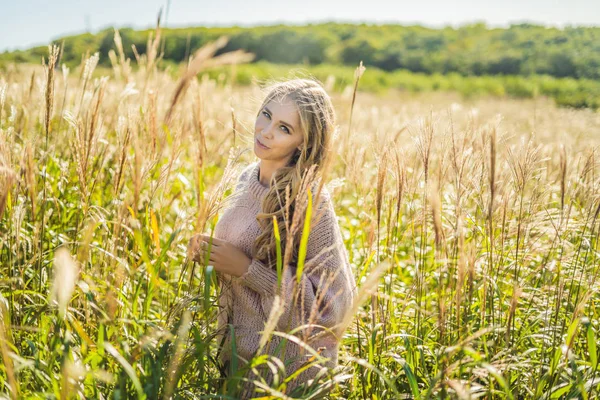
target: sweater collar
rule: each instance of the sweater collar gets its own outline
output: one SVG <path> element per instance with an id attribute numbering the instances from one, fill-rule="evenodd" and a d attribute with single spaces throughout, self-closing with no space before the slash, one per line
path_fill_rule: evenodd
<path id="1" fill-rule="evenodd" d="M 250 173 L 248 184 L 248 189 L 257 199 L 261 199 L 269 190 L 269 187 L 263 185 L 259 180 L 259 170 L 260 164 L 258 161 Z"/>

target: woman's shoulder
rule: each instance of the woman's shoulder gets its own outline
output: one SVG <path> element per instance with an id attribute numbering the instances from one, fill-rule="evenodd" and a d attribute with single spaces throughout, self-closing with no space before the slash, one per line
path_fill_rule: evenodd
<path id="1" fill-rule="evenodd" d="M 247 165 L 238 165 L 234 168 L 237 170 L 233 174 L 233 176 L 237 176 L 237 181 L 235 180 L 229 181 L 235 183 L 230 194 L 223 200 L 223 205 L 225 208 L 229 208 L 237 206 L 242 206 L 247 203 L 248 199 L 247 193 L 249 193 L 249 182 L 255 167 L 257 166 L 256 161 Z"/>
<path id="2" fill-rule="evenodd" d="M 237 191 L 241 189 L 243 187 L 249 182 L 253 172 L 254 172 L 258 164 L 258 162 L 253 162 L 249 164 L 241 167 L 241 172 L 239 172 L 237 182 L 235 187 Z"/>
<path id="3" fill-rule="evenodd" d="M 259 162 L 257 161 L 251 163 L 244 167 L 242 167 L 242 170 L 239 175 L 238 182 L 247 182 L 249 179 L 252 173 L 255 169 L 257 166 Z"/>
<path id="4" fill-rule="evenodd" d="M 318 184 L 313 198 L 313 208 L 310 234 L 308 238 L 307 257 L 317 260 L 326 257 L 343 249 L 343 240 L 335 209 L 334 202 L 331 190 L 327 185 L 323 185 L 317 200 Z"/>

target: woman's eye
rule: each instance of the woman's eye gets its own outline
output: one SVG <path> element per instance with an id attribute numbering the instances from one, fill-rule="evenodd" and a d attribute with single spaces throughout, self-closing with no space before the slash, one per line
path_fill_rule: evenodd
<path id="1" fill-rule="evenodd" d="M 268 118 L 270 119 L 270 115 L 265 111 L 262 112 L 263 114 L 264 115 Z"/>
<path id="2" fill-rule="evenodd" d="M 288 128 L 287 127 L 282 125 L 281 128 L 283 128 L 284 131 L 289 134 L 290 133 Z"/>

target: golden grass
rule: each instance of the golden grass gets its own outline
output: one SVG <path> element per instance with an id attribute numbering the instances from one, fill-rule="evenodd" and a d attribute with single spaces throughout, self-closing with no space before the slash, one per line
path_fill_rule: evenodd
<path id="1" fill-rule="evenodd" d="M 600 180 L 597 153 L 600 119 L 597 113 L 557 108 L 549 100 L 523 101 L 479 98 L 468 102 L 449 94 L 410 95 L 396 92 L 383 96 L 355 92 L 362 72 L 359 67 L 354 86 L 332 95 L 340 124 L 333 158 L 326 175 L 360 294 L 341 325 L 347 328 L 340 353 L 341 369 L 335 372 L 336 396 L 348 398 L 385 398 L 394 392 L 415 397 L 498 398 L 598 394 L 597 358 L 589 341 L 598 337 Z M 217 288 L 204 286 L 210 277 L 203 268 L 189 269 L 185 248 L 192 233 L 211 231 L 242 163 L 254 160 L 250 145 L 255 114 L 262 92 L 258 86 L 243 87 L 197 75 L 205 66 L 250 61 L 250 55 L 237 53 L 212 58 L 225 39 L 199 49 L 176 81 L 159 68 L 159 25 L 148 54 L 136 55 L 137 66 L 125 58 L 117 30 L 111 70 L 97 70 L 98 55 L 85 56 L 77 71 L 54 74 L 59 49 L 53 48 L 46 67 L 17 66 L 0 75 L 0 283 L 2 306 L 0 379 L 12 397 L 50 393 L 63 398 L 75 393 L 89 398 L 115 394 L 144 397 L 216 393 L 218 374 L 213 358 Z M 48 310 L 58 246 L 68 246 L 81 273 L 61 300 L 61 314 Z M 265 346 L 279 310 L 274 306 L 260 346 Z M 285 218 L 291 232 L 304 226 L 299 213 Z M 301 201 L 295 208 L 303 212 L 309 204 Z"/>

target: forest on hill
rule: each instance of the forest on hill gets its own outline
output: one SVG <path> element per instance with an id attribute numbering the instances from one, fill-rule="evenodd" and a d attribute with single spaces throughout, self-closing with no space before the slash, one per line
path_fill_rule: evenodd
<path id="1" fill-rule="evenodd" d="M 300 67 L 321 80 L 333 76 L 341 87 L 352 80 L 353 69 L 362 61 L 369 71 L 362 84 L 361 89 L 376 91 L 395 89 L 412 92 L 429 91 L 455 91 L 467 96 L 489 95 L 499 97 L 534 98 L 539 95 L 553 98 L 559 106 L 600 109 L 600 27 L 566 27 L 562 29 L 530 24 L 514 24 L 507 28 L 491 28 L 482 23 L 436 29 L 418 26 L 323 23 L 299 26 L 279 25 L 252 27 L 217 27 L 161 28 L 161 67 L 177 66 L 202 46 L 222 36 L 229 37 L 227 45 L 218 51 L 217 55 L 239 49 L 254 53 L 253 64 L 240 66 L 235 72 L 221 68 L 213 72 L 214 77 L 224 73 L 237 83 L 246 84 L 255 79 L 266 79 Z M 70 67 L 81 64 L 86 56 L 99 52 L 100 66 L 111 68 L 110 51 L 115 49 L 115 28 L 108 28 L 95 34 L 87 33 L 59 38 L 52 41 L 62 47 L 60 63 Z M 139 30 L 120 28 L 119 34 L 125 56 L 133 60 L 146 53 L 150 37 L 155 34 L 155 29 Z M 47 45 L 0 54 L 0 70 L 12 63 L 40 63 L 42 57 L 47 57 Z"/>
<path id="2" fill-rule="evenodd" d="M 179 63 L 187 58 L 192 51 L 222 35 L 230 37 L 228 45 L 221 52 L 242 49 L 256 54 L 256 60 L 279 64 L 334 64 L 355 66 L 362 60 L 364 64 L 386 71 L 405 70 L 417 73 L 434 74 L 457 73 L 464 76 L 501 75 L 546 75 L 557 77 L 600 79 L 600 27 L 567 27 L 563 29 L 529 24 L 518 24 L 505 28 L 489 28 L 484 23 L 436 29 L 419 26 L 324 23 L 315 25 L 209 28 L 205 27 L 162 29 L 164 59 Z M 109 28 L 95 34 L 88 33 L 56 39 L 55 43 L 65 43 L 62 61 L 72 65 L 79 64 L 82 54 L 99 52 L 101 64 L 110 65 L 108 53 L 114 46 L 114 30 Z M 133 44 L 140 55 L 145 52 L 150 31 L 124 28 L 119 30 L 126 54 L 134 60 Z M 22 62 L 37 61 L 48 52 L 46 45 L 30 49 L 1 54 L 0 60 Z"/>

